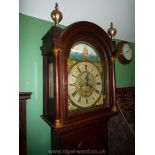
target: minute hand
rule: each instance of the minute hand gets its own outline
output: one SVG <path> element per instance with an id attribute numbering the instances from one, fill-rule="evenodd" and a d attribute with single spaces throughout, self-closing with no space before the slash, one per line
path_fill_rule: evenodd
<path id="1" fill-rule="evenodd" d="M 86 82 L 86 86 L 89 86 L 88 82 L 90 81 L 90 80 L 88 72 L 85 78 Z"/>
<path id="2" fill-rule="evenodd" d="M 96 93 L 99 94 L 100 91 L 95 88 L 91 86 L 89 87 L 93 88 Z"/>
<path id="3" fill-rule="evenodd" d="M 85 78 L 85 79 L 88 83 L 89 79 L 90 81 L 89 74 L 88 72 Z"/>

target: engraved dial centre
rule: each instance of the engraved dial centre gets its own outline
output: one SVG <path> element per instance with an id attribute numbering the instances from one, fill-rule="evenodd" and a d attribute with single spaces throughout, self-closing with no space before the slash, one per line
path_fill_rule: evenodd
<path id="1" fill-rule="evenodd" d="M 82 72 L 81 72 L 77 78 L 76 85 L 77 92 L 83 97 L 90 97 L 94 91 L 94 88 L 96 84 L 95 83 L 96 81 L 93 75 L 90 73 L 86 71 Z"/>
<path id="2" fill-rule="evenodd" d="M 82 107 L 88 107 L 96 103 L 98 99 L 99 99 L 102 92 L 102 82 L 101 75 L 97 67 L 94 65 L 88 62 L 80 62 L 76 64 L 70 69 L 68 77 L 68 94 L 70 99 L 74 105 Z"/>

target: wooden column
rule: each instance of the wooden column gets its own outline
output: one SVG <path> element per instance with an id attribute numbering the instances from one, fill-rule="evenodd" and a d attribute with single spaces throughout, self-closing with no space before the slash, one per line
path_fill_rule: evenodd
<path id="1" fill-rule="evenodd" d="M 107 62 L 111 62 L 106 60 L 107 64 L 106 73 L 106 96 L 107 104 L 106 102 L 108 109 L 110 106 L 110 102 L 111 104 L 110 97 L 110 89 L 109 80 L 108 80 L 110 77 L 110 68 L 111 66 L 110 65 L 112 64 Z"/>
<path id="2" fill-rule="evenodd" d="M 112 106 L 112 110 L 113 112 L 117 112 L 117 108 L 116 99 L 116 87 L 115 74 L 115 58 L 117 57 L 113 56 L 111 58 L 111 62 L 112 68 L 111 66 L 112 78 L 112 86 L 113 90 L 112 88 L 113 93 L 113 97 L 112 101 L 113 105 Z"/>
<path id="3" fill-rule="evenodd" d="M 32 92 L 22 92 L 20 93 L 19 94 L 19 155 L 25 155 L 27 154 L 26 141 L 26 100 L 29 99 L 30 99 L 31 93 Z"/>
<path id="4" fill-rule="evenodd" d="M 55 59 L 54 68 L 54 86 L 55 90 L 54 88 L 55 92 L 54 90 L 55 105 L 55 115 L 56 113 L 55 120 L 55 127 L 57 128 L 62 126 L 62 123 L 60 117 L 60 104 L 59 95 L 60 97 L 59 90 L 59 75 L 60 77 L 59 72 L 59 62 L 58 64 L 59 60 L 59 53 L 61 49 L 59 48 L 54 48 L 54 61 Z"/>
<path id="5" fill-rule="evenodd" d="M 48 115 L 50 114 L 49 101 L 49 89 L 47 89 L 49 86 L 49 60 L 47 55 L 44 55 L 43 58 L 43 90 L 44 88 L 43 95 L 43 102 L 46 104 L 43 104 L 43 113 L 44 115 Z"/>

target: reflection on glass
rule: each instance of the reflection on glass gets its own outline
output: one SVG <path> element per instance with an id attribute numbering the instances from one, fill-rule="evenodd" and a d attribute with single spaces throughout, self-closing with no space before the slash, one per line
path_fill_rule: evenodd
<path id="1" fill-rule="evenodd" d="M 50 63 L 49 66 L 49 96 L 50 98 L 54 98 L 54 72 L 53 63 Z"/>
<path id="2" fill-rule="evenodd" d="M 70 53 L 69 58 L 73 60 L 77 60 L 81 61 L 86 60 L 91 62 L 100 61 L 100 59 L 96 52 L 94 48 L 89 45 L 85 43 L 77 43 L 79 44 L 75 44 L 71 49 Z"/>

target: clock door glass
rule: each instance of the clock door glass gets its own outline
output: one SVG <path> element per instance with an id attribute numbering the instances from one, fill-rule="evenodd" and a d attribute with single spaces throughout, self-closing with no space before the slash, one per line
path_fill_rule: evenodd
<path id="1" fill-rule="evenodd" d="M 104 87 L 105 83 L 104 82 L 104 67 L 100 60 L 100 58 L 97 53 L 96 49 L 91 45 L 87 43 L 83 42 L 79 42 L 79 43 L 74 44 L 70 51 L 70 54 L 68 60 L 68 110 L 71 111 L 79 110 L 100 106 L 104 104 L 104 94 L 105 96 Z"/>
<path id="2" fill-rule="evenodd" d="M 50 63 L 49 66 L 49 96 L 52 100 L 54 97 L 54 72 L 53 63 Z"/>
<path id="3" fill-rule="evenodd" d="M 52 57 L 48 57 L 50 58 L 49 61 L 50 61 L 49 65 L 48 69 L 49 67 L 49 91 L 48 89 L 49 93 L 49 103 L 50 101 L 49 107 L 49 111 L 53 116 L 55 112 L 54 109 L 55 109 L 54 106 L 54 68 L 53 64 Z"/>

